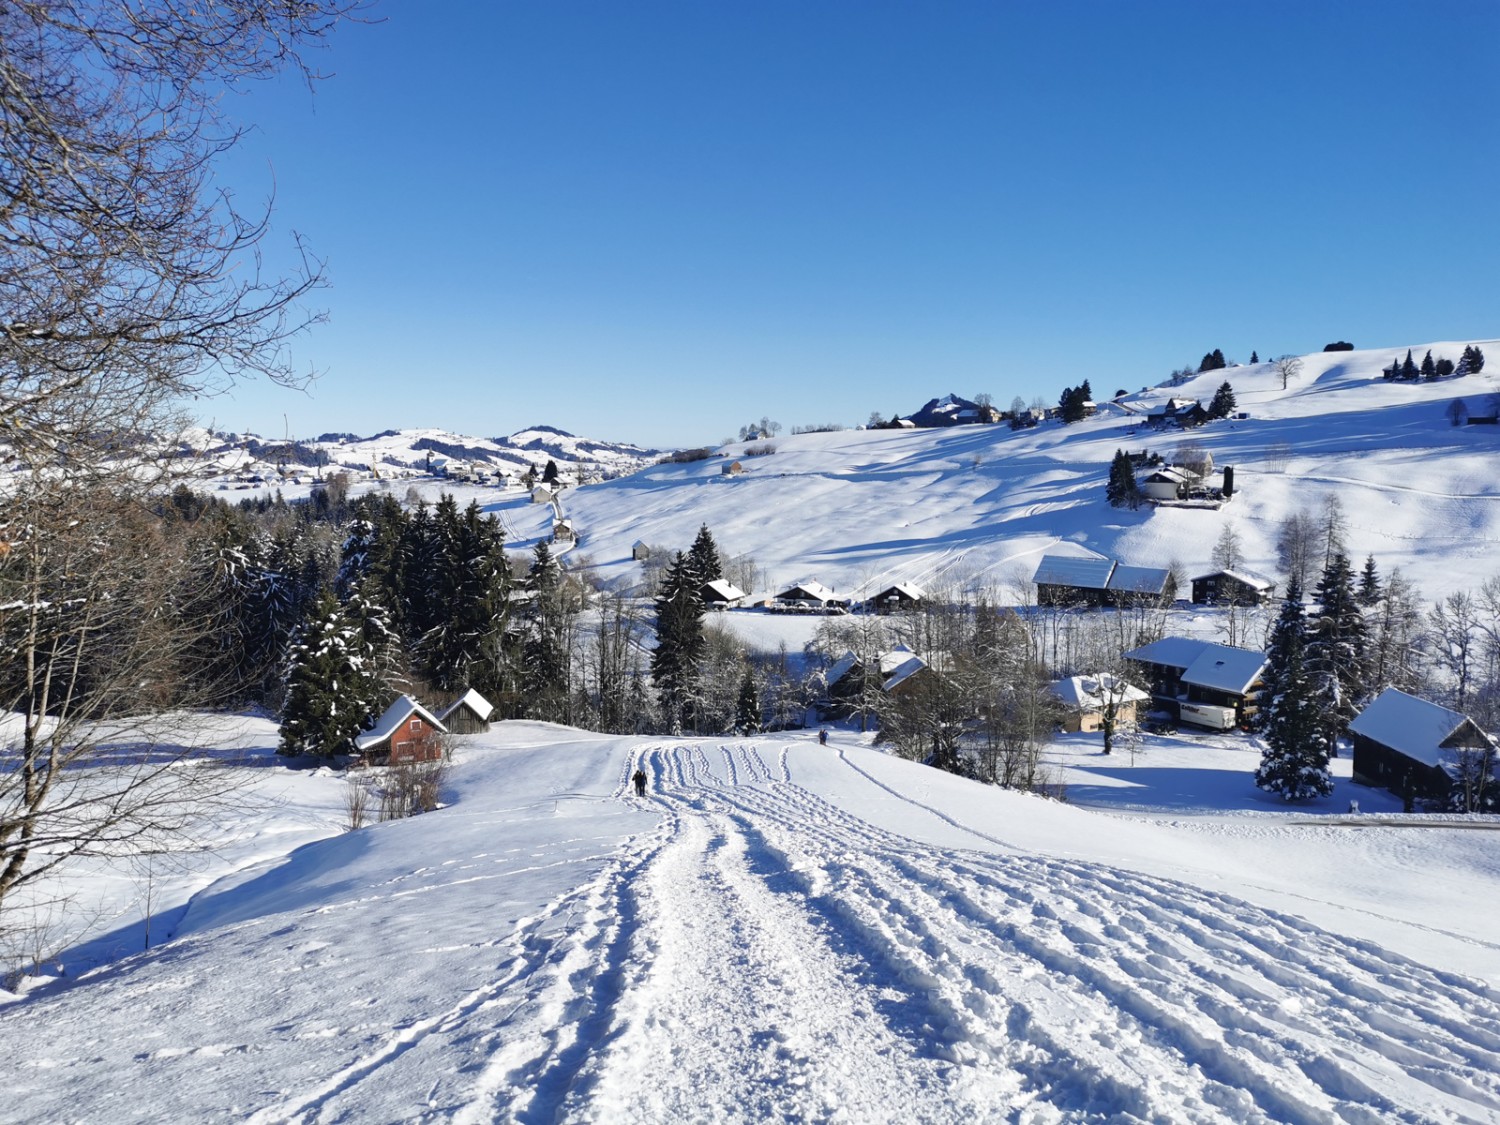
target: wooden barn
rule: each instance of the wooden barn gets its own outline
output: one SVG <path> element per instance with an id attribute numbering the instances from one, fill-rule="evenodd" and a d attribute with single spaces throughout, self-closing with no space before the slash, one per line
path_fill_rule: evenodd
<path id="1" fill-rule="evenodd" d="M 633 561 L 646 561 L 650 559 L 651 555 L 650 546 L 641 540 L 637 540 L 632 544 L 631 551 L 631 556 Z"/>
<path id="2" fill-rule="evenodd" d="M 1168 569 L 1131 566 L 1106 558 L 1082 558 L 1070 556 L 1044 555 L 1034 575 L 1038 604 L 1068 606 L 1119 606 L 1173 599 L 1175 595 L 1175 583 Z"/>
<path id="3" fill-rule="evenodd" d="M 1492 786 L 1500 783 L 1494 776 L 1494 741 L 1465 715 L 1388 687 L 1355 718 L 1347 730 L 1353 746 L 1352 778 L 1359 783 L 1388 790 L 1411 801 L 1426 800 L 1448 804 L 1465 761 L 1479 761 L 1488 752 Z"/>
<path id="4" fill-rule="evenodd" d="M 734 460 L 721 465 L 721 475 L 736 475 L 740 474 L 744 471 L 744 467 L 741 461 Z"/>
<path id="5" fill-rule="evenodd" d="M 354 740 L 355 748 L 370 761 L 377 764 L 399 765 L 442 760 L 442 747 L 440 736 L 449 733 L 443 723 L 408 695 L 403 694 L 390 704 L 371 729 Z"/>
<path id="6" fill-rule="evenodd" d="M 924 600 L 925 594 L 920 588 L 910 583 L 897 583 L 868 598 L 863 603 L 866 611 L 884 614 L 899 611 L 911 610 L 920 606 Z"/>
<path id="7" fill-rule="evenodd" d="M 489 729 L 489 721 L 494 709 L 492 704 L 475 689 L 470 688 L 458 699 L 440 713 L 438 719 L 447 730 L 454 734 L 482 733 Z"/>
<path id="8" fill-rule="evenodd" d="M 1251 606 L 1268 603 L 1274 595 L 1275 583 L 1271 580 L 1244 570 L 1221 570 L 1191 579 L 1193 603 L 1208 605 L 1230 605 Z"/>

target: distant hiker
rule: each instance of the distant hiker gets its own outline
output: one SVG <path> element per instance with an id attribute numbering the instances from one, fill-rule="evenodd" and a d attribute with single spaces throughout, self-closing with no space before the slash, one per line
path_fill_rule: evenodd
<path id="1" fill-rule="evenodd" d="M 635 788 L 636 795 L 643 798 L 646 794 L 647 775 L 644 770 L 638 767 L 632 776 Z"/>
<path id="2" fill-rule="evenodd" d="M 828 740 L 828 731 L 825 729 L 820 729 L 819 734 L 819 744 L 826 747 Z"/>

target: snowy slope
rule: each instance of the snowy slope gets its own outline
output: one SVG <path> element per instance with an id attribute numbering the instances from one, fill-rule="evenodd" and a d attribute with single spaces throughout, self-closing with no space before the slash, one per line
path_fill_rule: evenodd
<path id="1" fill-rule="evenodd" d="M 731 740 L 613 739 L 539 724 L 507 724 L 465 746 L 446 810 L 317 842 L 219 883 L 194 900 L 175 943 L 0 1010 L 0 1044 L 10 1068 L 3 1120 L 851 1121 L 1487 1121 L 1500 1114 L 1500 953 L 1493 940 L 1500 876 L 1493 849 L 1470 848 L 1476 830 L 1300 827 L 1281 818 L 1234 817 L 1195 828 L 1099 813 L 981 786 L 872 752 L 846 736 Z M 1464 884 L 1418 918 L 1390 904 L 1437 871 Z M 636 761 L 653 777 L 646 801 L 625 796 Z"/>
<path id="2" fill-rule="evenodd" d="M 1399 566 L 1433 597 L 1477 584 L 1500 569 L 1500 481 L 1492 469 L 1500 449 L 1500 427 L 1450 425 L 1444 414 L 1449 401 L 1462 396 L 1477 414 L 1500 387 L 1500 341 L 1479 342 L 1495 359 L 1478 376 L 1414 384 L 1385 383 L 1379 370 L 1406 349 L 1315 354 L 1305 357 L 1304 370 L 1284 391 L 1271 364 L 1204 373 L 1182 386 L 1150 389 L 1101 406 L 1098 416 L 1068 427 L 1054 421 L 1016 433 L 1001 425 L 912 431 L 852 431 L 777 437 L 771 456 L 745 457 L 742 444 L 723 447 L 725 458 L 740 458 L 744 472 L 726 477 L 720 460 L 648 467 L 632 476 L 568 493 L 567 505 L 602 576 L 627 583 L 639 572 L 629 561 L 634 540 L 685 547 L 705 522 L 728 554 L 750 554 L 767 573 L 769 588 L 811 577 L 856 596 L 901 579 L 929 587 L 974 579 L 1000 587 L 1030 575 L 1044 552 L 1110 555 L 1140 566 L 1180 562 L 1193 574 L 1207 567 L 1214 543 L 1226 522 L 1237 528 L 1249 568 L 1274 573 L 1276 527 L 1287 515 L 1336 493 L 1348 514 L 1350 548 L 1358 560 L 1373 552 L 1383 574 Z M 1201 445 L 1236 471 L 1237 496 L 1220 511 L 1169 509 L 1116 510 L 1103 501 L 1108 464 L 1116 448 L 1172 453 L 1185 439 Z M 1142 413 L 1171 396 L 1208 400 L 1225 378 L 1233 384 L 1246 419 L 1216 422 L 1186 433 L 1156 433 L 1139 426 Z M 1457 358 L 1464 344 L 1431 344 L 1434 354 Z M 1105 395 L 1107 372 L 1092 375 L 1097 399 Z"/>

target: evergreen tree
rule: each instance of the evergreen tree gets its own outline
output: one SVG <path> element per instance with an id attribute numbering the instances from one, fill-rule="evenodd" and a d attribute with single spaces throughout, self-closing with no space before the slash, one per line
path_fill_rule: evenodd
<path id="1" fill-rule="evenodd" d="M 1484 367 L 1484 356 L 1482 350 L 1476 345 L 1465 348 L 1463 355 L 1468 361 L 1467 368 L 1467 374 L 1478 374 Z"/>
<path id="2" fill-rule="evenodd" d="M 344 541 L 341 548 L 339 568 L 335 580 L 335 592 L 341 600 L 346 599 L 351 589 L 363 580 L 369 567 L 376 541 L 375 525 L 367 519 L 356 517 L 347 526 Z"/>
<path id="3" fill-rule="evenodd" d="M 1470 356 L 1467 347 L 1464 354 L 1461 357 L 1453 373 L 1457 377 L 1464 377 L 1470 374 L 1469 366 L 1470 362 Z"/>
<path id="4" fill-rule="evenodd" d="M 756 734 L 762 730 L 762 711 L 758 686 L 753 671 L 747 663 L 741 680 L 736 707 L 736 715 L 735 730 L 741 734 Z"/>
<path id="5" fill-rule="evenodd" d="M 1430 348 L 1426 353 L 1419 367 L 1420 374 L 1424 380 L 1432 380 L 1436 378 L 1436 372 L 1435 365 Z"/>
<path id="6" fill-rule="evenodd" d="M 359 625 L 352 621 L 330 591 L 325 591 L 313 604 L 300 635 L 289 651 L 278 753 L 327 757 L 351 753 L 354 739 L 371 721 L 380 705 L 375 653 L 365 642 Z"/>
<path id="7" fill-rule="evenodd" d="M 559 471 L 555 461 L 549 458 L 546 464 L 541 478 L 544 485 L 552 486 L 556 484 L 559 476 Z"/>
<path id="8" fill-rule="evenodd" d="M 1434 366 L 1436 378 L 1444 378 L 1454 375 L 1455 371 L 1455 364 L 1445 357 L 1437 359 Z"/>
<path id="9" fill-rule="evenodd" d="M 1233 412 L 1237 405 L 1237 400 L 1230 383 L 1226 380 L 1217 389 L 1208 408 L 1208 416 L 1215 419 L 1226 418 Z"/>
<path id="10" fill-rule="evenodd" d="M 1363 613 L 1355 593 L 1352 568 L 1346 555 L 1340 550 L 1331 555 L 1314 595 L 1322 610 L 1309 627 L 1305 655 L 1305 665 L 1318 693 L 1322 734 L 1328 758 L 1336 756 L 1337 739 L 1357 714 L 1366 692 L 1367 632 Z"/>
<path id="11" fill-rule="evenodd" d="M 700 663 L 706 651 L 703 623 L 704 609 L 696 574 L 687 558 L 679 551 L 669 568 L 656 603 L 657 646 L 652 655 L 652 675 L 665 720 L 675 730 L 694 728 L 697 718 L 693 706 Z"/>
<path id="12" fill-rule="evenodd" d="M 722 579 L 724 575 L 722 563 L 716 544 L 707 526 L 703 523 L 689 551 L 688 560 L 690 567 L 699 580 L 699 585 L 711 581 Z"/>
<path id="13" fill-rule="evenodd" d="M 1401 367 L 1400 378 L 1404 380 L 1409 380 L 1413 381 L 1417 379 L 1419 374 L 1418 368 L 1413 359 L 1411 350 L 1409 349 Z"/>
<path id="14" fill-rule="evenodd" d="M 1274 679 L 1275 689 L 1268 688 L 1263 754 L 1255 779 L 1257 786 L 1291 801 L 1329 795 L 1333 789 L 1319 735 L 1316 693 L 1304 664 L 1301 591 L 1295 587 L 1289 591 L 1273 634 L 1271 657 L 1275 670 L 1268 669 L 1268 679 Z"/>
<path id="15" fill-rule="evenodd" d="M 563 574 L 544 539 L 535 546 L 533 561 L 525 583 L 531 596 L 526 607 L 522 678 L 528 715 L 549 721 L 567 722 L 571 686 L 570 617 L 567 611 Z"/>
<path id="16" fill-rule="evenodd" d="M 1372 553 L 1367 558 L 1361 576 L 1357 598 L 1360 605 L 1367 608 L 1375 605 L 1381 600 L 1381 589 L 1374 557 Z"/>
<path id="17" fill-rule="evenodd" d="M 1066 425 L 1082 420 L 1086 415 L 1086 403 L 1090 400 L 1084 384 L 1081 388 L 1065 388 L 1059 400 L 1059 410 L 1061 419 Z"/>
<path id="18" fill-rule="evenodd" d="M 1252 350 L 1249 362 L 1252 366 L 1260 362 L 1256 351 Z"/>
<path id="19" fill-rule="evenodd" d="M 1117 449 L 1111 464 L 1106 491 L 1107 499 L 1111 506 L 1137 508 L 1140 496 L 1134 473 L 1133 463 L 1124 451 Z"/>

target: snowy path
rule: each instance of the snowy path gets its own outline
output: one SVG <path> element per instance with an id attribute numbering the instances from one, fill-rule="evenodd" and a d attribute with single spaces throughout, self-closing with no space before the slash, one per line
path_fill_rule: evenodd
<path id="1" fill-rule="evenodd" d="M 161 1120 L 518 1122 L 1308 1122 L 1500 1122 L 1500 997 L 1491 987 L 1199 885 L 1026 850 L 1005 842 L 1029 815 L 1056 826 L 1095 823 L 1087 814 L 987 789 L 960 803 L 940 775 L 855 748 L 820 748 L 811 740 L 607 742 L 536 724 L 532 749 L 478 758 L 468 799 L 439 815 L 343 836 L 303 851 L 304 873 L 267 871 L 263 887 L 222 892 L 223 915 L 188 938 L 0 1020 L 0 1036 L 17 1067 L 13 1102 L 0 1101 L 0 1120 Z M 647 801 L 626 795 L 637 762 L 652 776 Z M 524 775 L 533 787 L 487 807 Z"/>
<path id="2" fill-rule="evenodd" d="M 995 1120 L 1480 1121 L 1500 1119 L 1500 1002 L 1482 987 L 1240 901 L 1169 881 L 1076 862 L 926 847 L 869 825 L 796 784 L 787 758 L 818 751 L 782 745 L 779 755 L 710 742 L 656 747 L 642 754 L 666 819 L 594 882 L 548 912 L 557 932 L 542 918 L 518 942 L 529 975 L 518 998 L 501 987 L 518 969 L 433 1024 L 476 1056 L 428 1099 L 436 1114 L 465 1121 L 872 1120 Z M 267 1120 L 314 1106 L 284 1105 Z"/>

